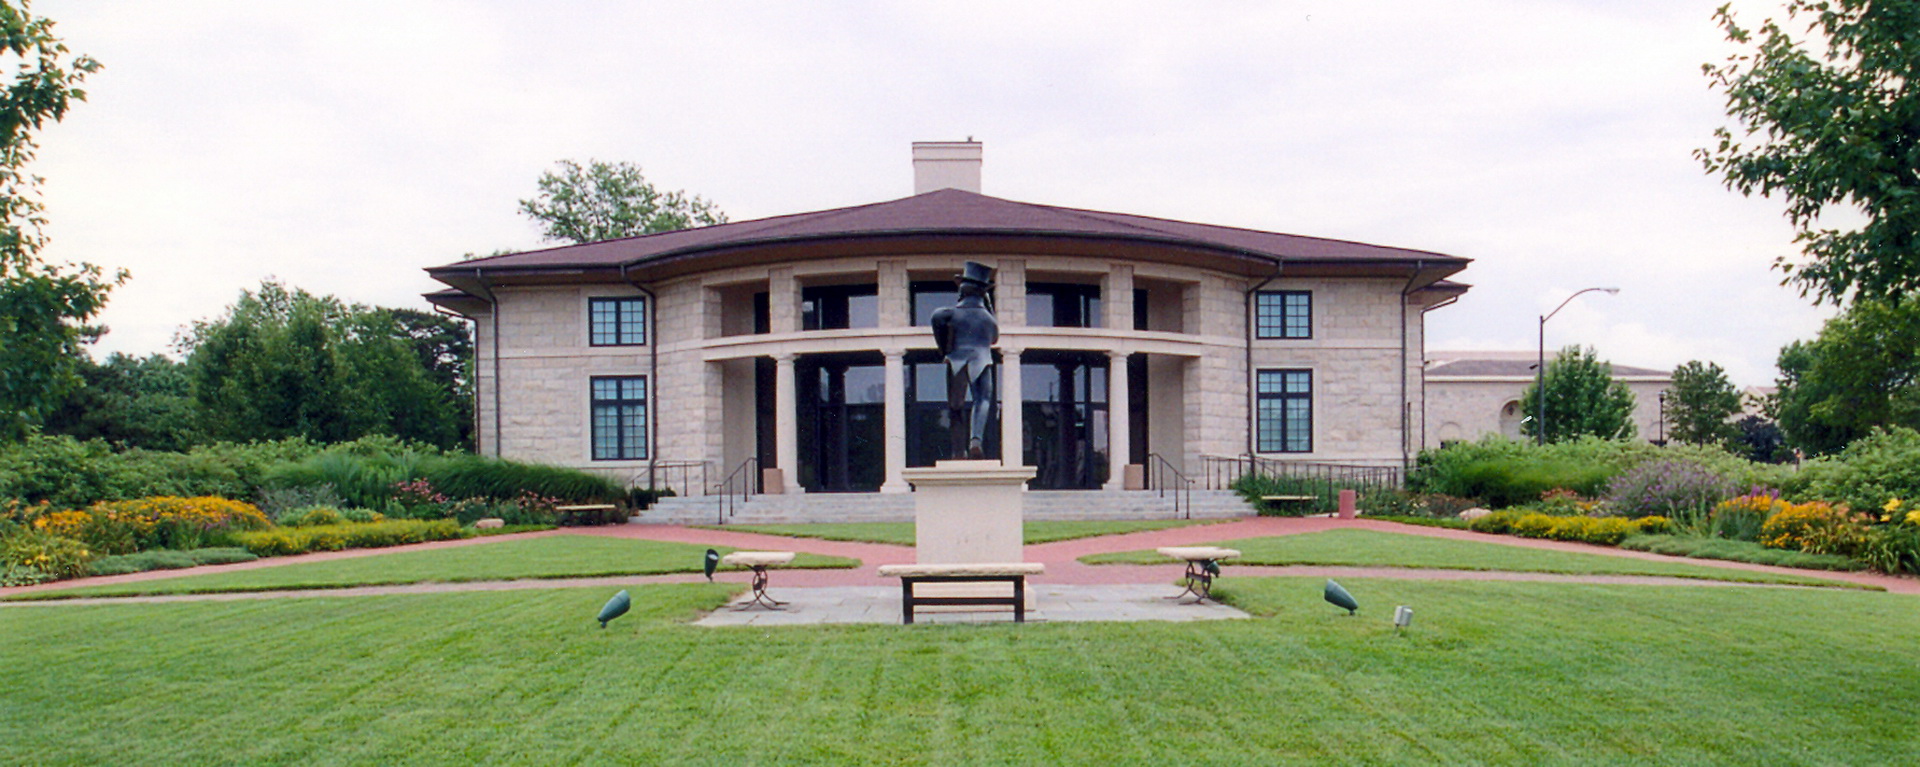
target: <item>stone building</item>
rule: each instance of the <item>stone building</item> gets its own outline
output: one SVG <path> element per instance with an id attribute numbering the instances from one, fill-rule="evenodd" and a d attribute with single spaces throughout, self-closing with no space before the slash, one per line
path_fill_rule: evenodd
<path id="1" fill-rule="evenodd" d="M 1162 465 L 1195 475 L 1208 460 L 1253 454 L 1281 460 L 1399 466 L 1420 446 L 1424 316 L 1468 289 L 1445 278 L 1464 270 L 1468 259 L 1431 252 L 1012 201 L 980 194 L 981 144 L 946 142 L 914 144 L 915 195 L 892 201 L 464 261 L 427 269 L 446 288 L 427 299 L 476 322 L 477 439 L 481 453 L 607 472 L 638 485 L 678 483 L 680 492 L 701 492 L 728 477 L 758 476 L 768 492 L 906 492 L 901 470 L 947 456 L 945 384 L 926 318 L 955 299 L 953 277 L 969 259 L 998 270 L 991 298 L 1002 329 L 997 350 L 1000 406 L 986 447 L 989 457 L 1038 468 L 1033 489 L 1119 489 L 1138 485 L 1142 466 Z"/>
<path id="2" fill-rule="evenodd" d="M 1438 351 L 1429 353 L 1425 376 L 1427 404 L 1423 444 L 1433 448 L 1452 441 L 1472 441 L 1496 432 L 1517 440 L 1523 438 L 1522 423 L 1535 415 L 1522 411 L 1520 402 L 1525 390 L 1535 382 L 1535 367 L 1540 352 L 1536 351 Z M 1660 411 L 1660 397 L 1672 384 L 1671 372 L 1616 364 L 1610 365 L 1615 379 L 1625 383 L 1635 400 L 1632 416 L 1638 438 L 1652 442 L 1662 439 L 1665 430 Z"/>

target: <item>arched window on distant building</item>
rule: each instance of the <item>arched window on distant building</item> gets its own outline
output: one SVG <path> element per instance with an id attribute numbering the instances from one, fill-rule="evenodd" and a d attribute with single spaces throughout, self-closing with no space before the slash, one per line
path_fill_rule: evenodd
<path id="1" fill-rule="evenodd" d="M 1507 402 L 1500 411 L 1499 424 L 1501 434 L 1511 439 L 1519 440 L 1522 436 L 1521 426 L 1526 417 L 1521 411 L 1520 403 L 1516 400 Z"/>

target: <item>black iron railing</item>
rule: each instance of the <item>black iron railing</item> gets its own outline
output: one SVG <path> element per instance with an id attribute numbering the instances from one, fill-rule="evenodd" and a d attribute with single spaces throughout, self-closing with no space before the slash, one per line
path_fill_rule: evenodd
<path id="1" fill-rule="evenodd" d="M 1149 453 L 1147 457 L 1148 482 L 1151 489 L 1155 490 L 1159 497 L 1165 498 L 1170 489 L 1173 493 L 1175 518 L 1191 519 L 1191 492 L 1195 481 L 1177 468 L 1163 456 L 1157 453 Z"/>
<path id="2" fill-rule="evenodd" d="M 1239 489 L 1234 486 L 1246 477 L 1256 483 L 1249 491 L 1260 495 L 1299 496 L 1309 504 L 1301 510 L 1311 513 L 1331 512 L 1337 507 L 1338 491 L 1351 489 L 1364 494 L 1371 490 L 1401 489 L 1405 478 L 1401 467 L 1350 463 L 1281 460 L 1243 454 L 1239 456 L 1203 456 L 1203 479 L 1208 489 Z"/>
<path id="3" fill-rule="evenodd" d="M 708 492 L 707 477 L 707 461 L 658 461 L 648 470 L 635 475 L 632 484 L 637 487 L 644 483 L 656 490 L 670 490 L 677 496 L 692 496 L 703 495 Z"/>
<path id="4" fill-rule="evenodd" d="M 760 488 L 761 474 L 757 457 L 749 457 L 730 471 L 717 488 L 719 499 L 717 506 L 717 524 L 724 524 L 727 518 L 734 516 L 740 506 L 745 504 Z"/>

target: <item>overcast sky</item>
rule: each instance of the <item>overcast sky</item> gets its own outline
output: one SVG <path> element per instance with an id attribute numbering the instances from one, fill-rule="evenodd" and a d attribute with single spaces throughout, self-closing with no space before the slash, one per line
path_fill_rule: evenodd
<path id="1" fill-rule="evenodd" d="M 1581 287 L 1619 286 L 1619 296 L 1583 295 L 1547 325 L 1547 345 L 1591 344 L 1613 362 L 1666 369 L 1691 358 L 1720 362 L 1740 385 L 1771 384 L 1779 346 L 1815 334 L 1827 312 L 1781 284 L 1773 259 L 1794 252 L 1779 202 L 1729 193 L 1690 156 L 1727 118 L 1699 68 L 1729 52 L 1710 16 L 1721 0 L 1495 2 L 1033 3 L 455 2 L 451 1 L 41 0 L 33 6 L 74 49 L 103 61 L 87 100 L 41 137 L 51 257 L 131 270 L 102 319 L 111 330 L 95 354 L 166 352 L 180 326 L 217 315 L 244 290 L 269 277 L 356 302 L 425 308 L 423 268 L 494 250 L 540 247 L 538 232 L 515 209 L 559 158 L 635 161 L 657 185 L 703 194 L 737 220 L 886 200 L 911 194 L 910 142 L 973 137 L 985 143 L 984 191 L 993 196 L 1438 251 L 1476 260 L 1459 278 L 1476 286 L 1460 303 L 1430 314 L 1429 350 L 1535 348 L 1538 316 Z"/>

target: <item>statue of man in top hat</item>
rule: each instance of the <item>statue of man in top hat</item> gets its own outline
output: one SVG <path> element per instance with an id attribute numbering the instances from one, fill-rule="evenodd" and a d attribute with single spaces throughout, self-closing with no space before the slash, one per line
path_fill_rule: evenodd
<path id="1" fill-rule="evenodd" d="M 998 340 L 998 324 L 984 300 L 992 282 L 994 269 L 975 262 L 965 262 L 962 274 L 956 275 L 959 298 L 956 305 L 936 310 L 930 319 L 938 349 L 944 354 L 948 375 L 948 402 L 953 418 L 954 453 L 960 452 L 961 412 L 968 412 L 965 451 L 965 458 L 984 459 L 984 438 L 996 399 L 991 348 Z"/>

